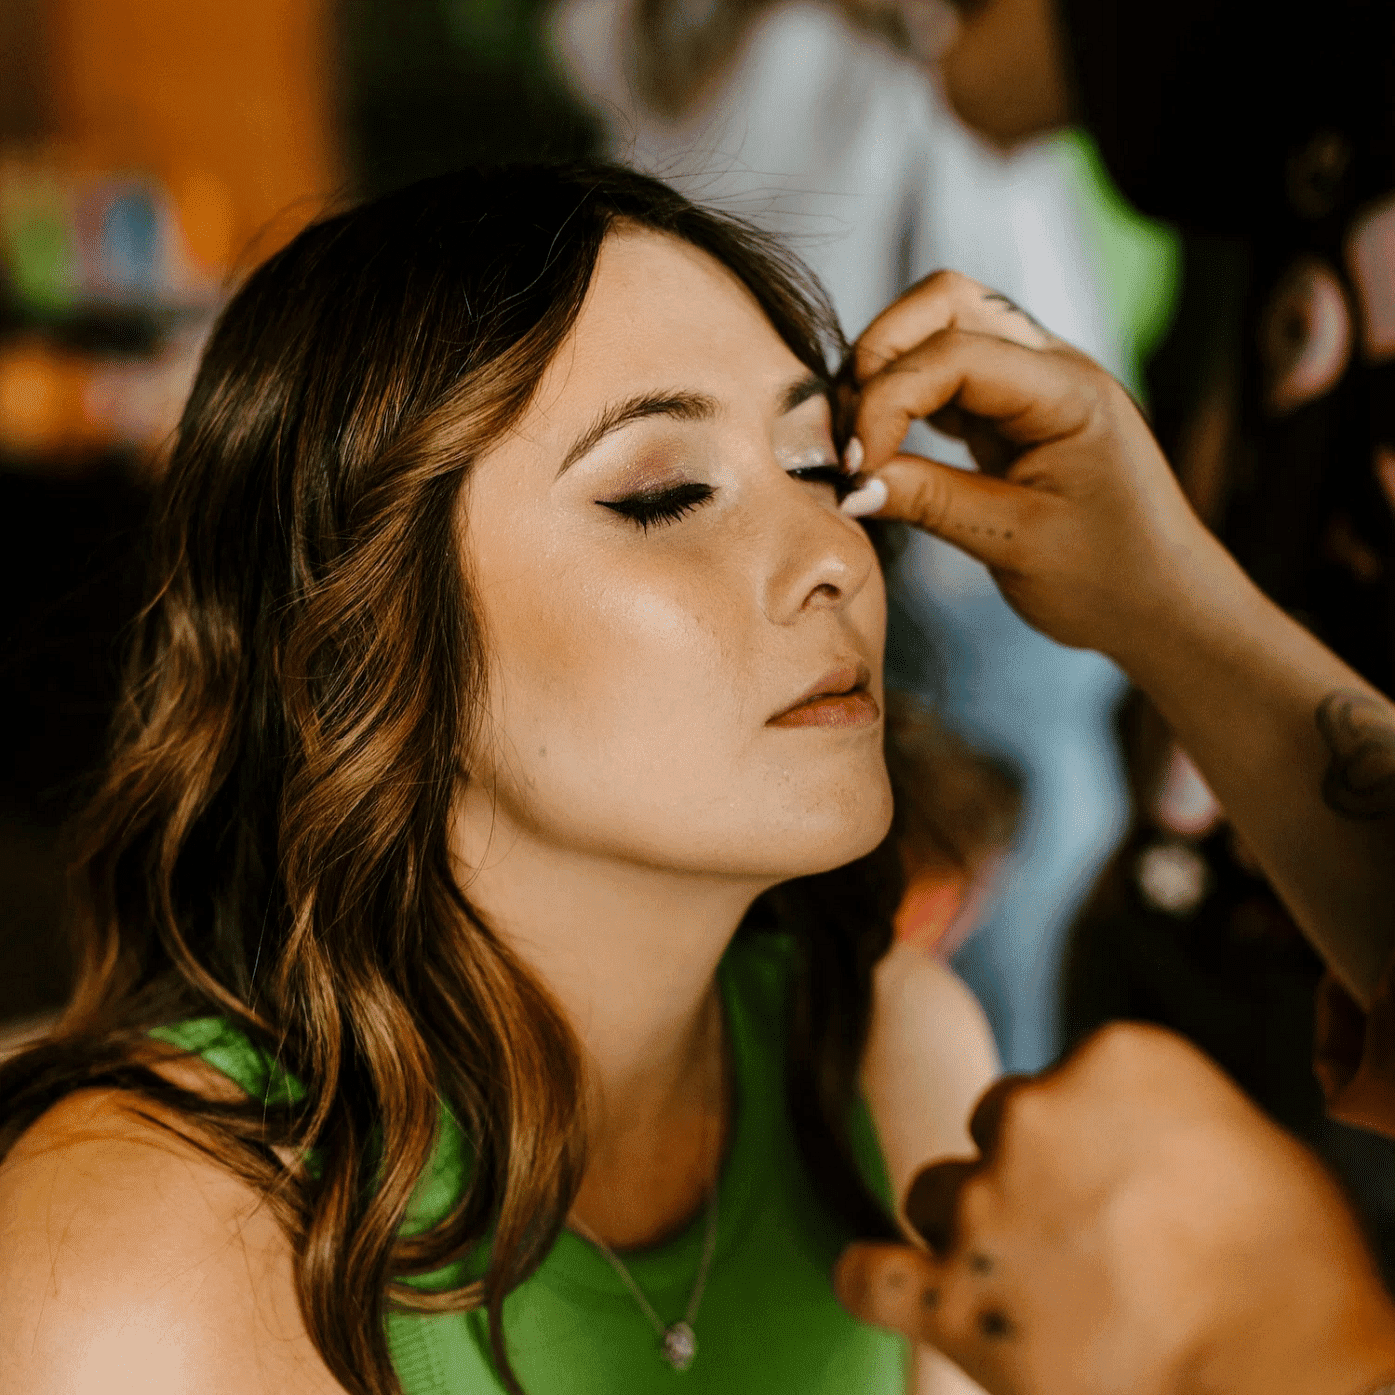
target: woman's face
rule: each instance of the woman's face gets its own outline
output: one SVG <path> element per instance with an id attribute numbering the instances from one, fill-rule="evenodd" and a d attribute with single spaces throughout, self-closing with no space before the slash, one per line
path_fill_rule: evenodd
<path id="1" fill-rule="evenodd" d="M 651 231 L 626 229 L 607 238 L 581 315 L 516 430 L 477 462 L 462 496 L 464 562 L 486 637 L 489 712 L 470 771 L 474 799 L 490 796 L 490 861 L 522 839 L 650 867 L 772 881 L 837 866 L 872 849 L 888 828 L 892 802 L 882 752 L 884 586 L 864 529 L 840 512 L 827 467 L 836 466 L 829 408 L 820 386 L 779 338 L 748 291 L 721 264 L 684 242 Z M 811 703 L 775 721 L 811 694 L 853 689 L 851 696 Z"/>

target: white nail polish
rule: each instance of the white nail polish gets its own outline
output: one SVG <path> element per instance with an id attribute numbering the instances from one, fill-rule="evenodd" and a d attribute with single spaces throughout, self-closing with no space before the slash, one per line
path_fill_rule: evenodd
<path id="1" fill-rule="evenodd" d="M 888 489 L 883 480 L 874 477 L 863 486 L 845 497 L 840 507 L 845 514 L 856 517 L 877 513 L 886 503 L 888 498 Z"/>
<path id="2" fill-rule="evenodd" d="M 865 456 L 864 448 L 858 437 L 852 437 L 846 446 L 843 457 L 843 465 L 847 473 L 856 475 L 860 470 Z"/>

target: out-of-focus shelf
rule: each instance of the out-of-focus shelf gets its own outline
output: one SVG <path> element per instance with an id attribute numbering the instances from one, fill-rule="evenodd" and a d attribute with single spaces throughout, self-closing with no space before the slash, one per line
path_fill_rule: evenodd
<path id="1" fill-rule="evenodd" d="M 153 352 L 93 352 L 48 334 L 24 333 L 0 339 L 0 457 L 12 466 L 63 474 L 83 470 L 84 462 L 119 451 L 154 462 L 172 434 L 193 379 L 208 323 L 206 317 L 163 339 L 152 339 Z"/>

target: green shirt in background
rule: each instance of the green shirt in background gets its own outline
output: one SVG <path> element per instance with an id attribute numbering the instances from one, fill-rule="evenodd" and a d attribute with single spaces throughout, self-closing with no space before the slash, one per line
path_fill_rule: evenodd
<path id="1" fill-rule="evenodd" d="M 718 970 L 737 1079 L 735 1127 L 719 1186 L 719 1238 L 695 1322 L 699 1354 L 687 1371 L 677 1372 L 662 1359 L 653 1328 L 614 1270 L 592 1246 L 565 1230 L 537 1272 L 504 1301 L 504 1325 L 510 1359 L 527 1395 L 647 1395 L 681 1391 L 747 1395 L 902 1395 L 908 1378 L 908 1350 L 901 1338 L 854 1323 L 837 1304 L 828 1281 L 832 1265 L 850 1236 L 817 1201 L 803 1169 L 785 1108 L 783 1025 L 792 945 L 785 937 L 759 936 L 733 942 Z M 427 1315 L 392 1313 L 387 1318 L 390 1349 L 405 1395 L 484 1395 L 503 1390 L 490 1355 L 484 1314 Z M 297 1088 L 252 1043 L 220 1019 L 198 1019 L 158 1030 L 153 1035 L 196 1053 L 259 1099 Z M 682 1316 L 700 1263 L 705 1216 L 699 1215 L 683 1233 L 662 1246 L 622 1256 L 634 1279 L 666 1323 Z M 414 1200 L 408 1228 L 419 1229 L 444 1212 L 465 1181 L 464 1140 L 447 1116 L 439 1146 Z M 853 1112 L 852 1137 L 857 1161 L 872 1190 L 890 1205 L 889 1185 L 871 1119 L 860 1099 Z M 468 1262 L 415 1281 L 424 1287 L 441 1287 L 479 1269 Z"/>
<path id="2" fill-rule="evenodd" d="M 1176 310 L 1182 275 L 1182 241 L 1173 227 L 1145 216 L 1132 207 L 1115 186 L 1092 137 L 1077 128 L 1056 138 L 1053 146 L 1077 194 L 1083 229 L 1093 258 L 1099 268 L 1104 307 L 1124 353 L 1122 373 L 1125 386 L 1146 406 L 1145 367 L 1168 333 Z"/>

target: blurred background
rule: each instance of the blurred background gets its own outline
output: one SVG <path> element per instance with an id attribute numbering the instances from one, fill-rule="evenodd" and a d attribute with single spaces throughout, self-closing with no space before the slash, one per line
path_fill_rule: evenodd
<path id="1" fill-rule="evenodd" d="M 1036 34 L 1042 0 L 985 0 L 953 10 L 932 0 L 266 0 L 0 0 L 0 866 L 0 1044 L 31 1034 L 63 1003 L 70 972 L 62 933 L 64 825 L 100 764 L 124 630 L 141 603 L 140 525 L 206 331 L 237 277 L 326 210 L 465 163 L 607 154 L 665 176 L 695 196 L 779 231 L 823 279 L 851 338 L 898 292 L 938 267 L 953 266 L 1001 290 L 1110 368 L 1149 412 L 1197 507 L 1271 590 L 1323 632 L 1322 613 L 1385 596 L 1395 482 L 1363 466 L 1365 511 L 1309 493 L 1255 490 L 1265 432 L 1253 426 L 1257 325 L 1268 313 L 1270 358 L 1291 370 L 1317 331 L 1322 279 L 1293 282 L 1289 242 L 1279 256 L 1250 226 L 1177 218 L 1137 172 L 1156 145 L 1145 126 L 1120 139 L 1121 81 L 1102 100 L 1091 74 L 1116 71 L 1126 36 L 1095 43 L 1090 0 L 1060 0 L 1057 29 Z M 890 678 L 934 715 L 921 734 L 943 753 L 934 799 L 962 830 L 957 858 L 907 848 L 910 885 L 897 933 L 952 961 L 984 1003 L 1008 1069 L 1036 1070 L 1094 1025 L 1115 1015 L 1154 1019 L 1193 1035 L 1276 1116 L 1321 1147 L 1354 1190 L 1388 1265 L 1395 1254 L 1395 1155 L 1375 1139 L 1327 1124 L 1309 1066 L 1312 991 L 1321 968 L 1228 832 L 1211 794 L 1144 702 L 1105 659 L 1053 645 L 1018 622 L 981 568 L 931 539 L 910 537 L 891 575 Z M 1284 185 L 1303 228 L 1326 228 L 1348 168 L 1328 141 Z M 968 88 L 948 101 L 934 61 L 961 23 L 1004 97 L 979 120 Z M 1390 628 L 1380 620 L 1342 652 L 1383 686 Z M 1050 43 L 1069 44 L 1074 96 L 1032 86 Z M 1302 536 L 1253 502 L 1283 496 L 1305 521 Z M 959 464 L 968 459 L 926 427 L 917 444 Z M 1393 287 L 1390 220 L 1372 263 Z"/>

